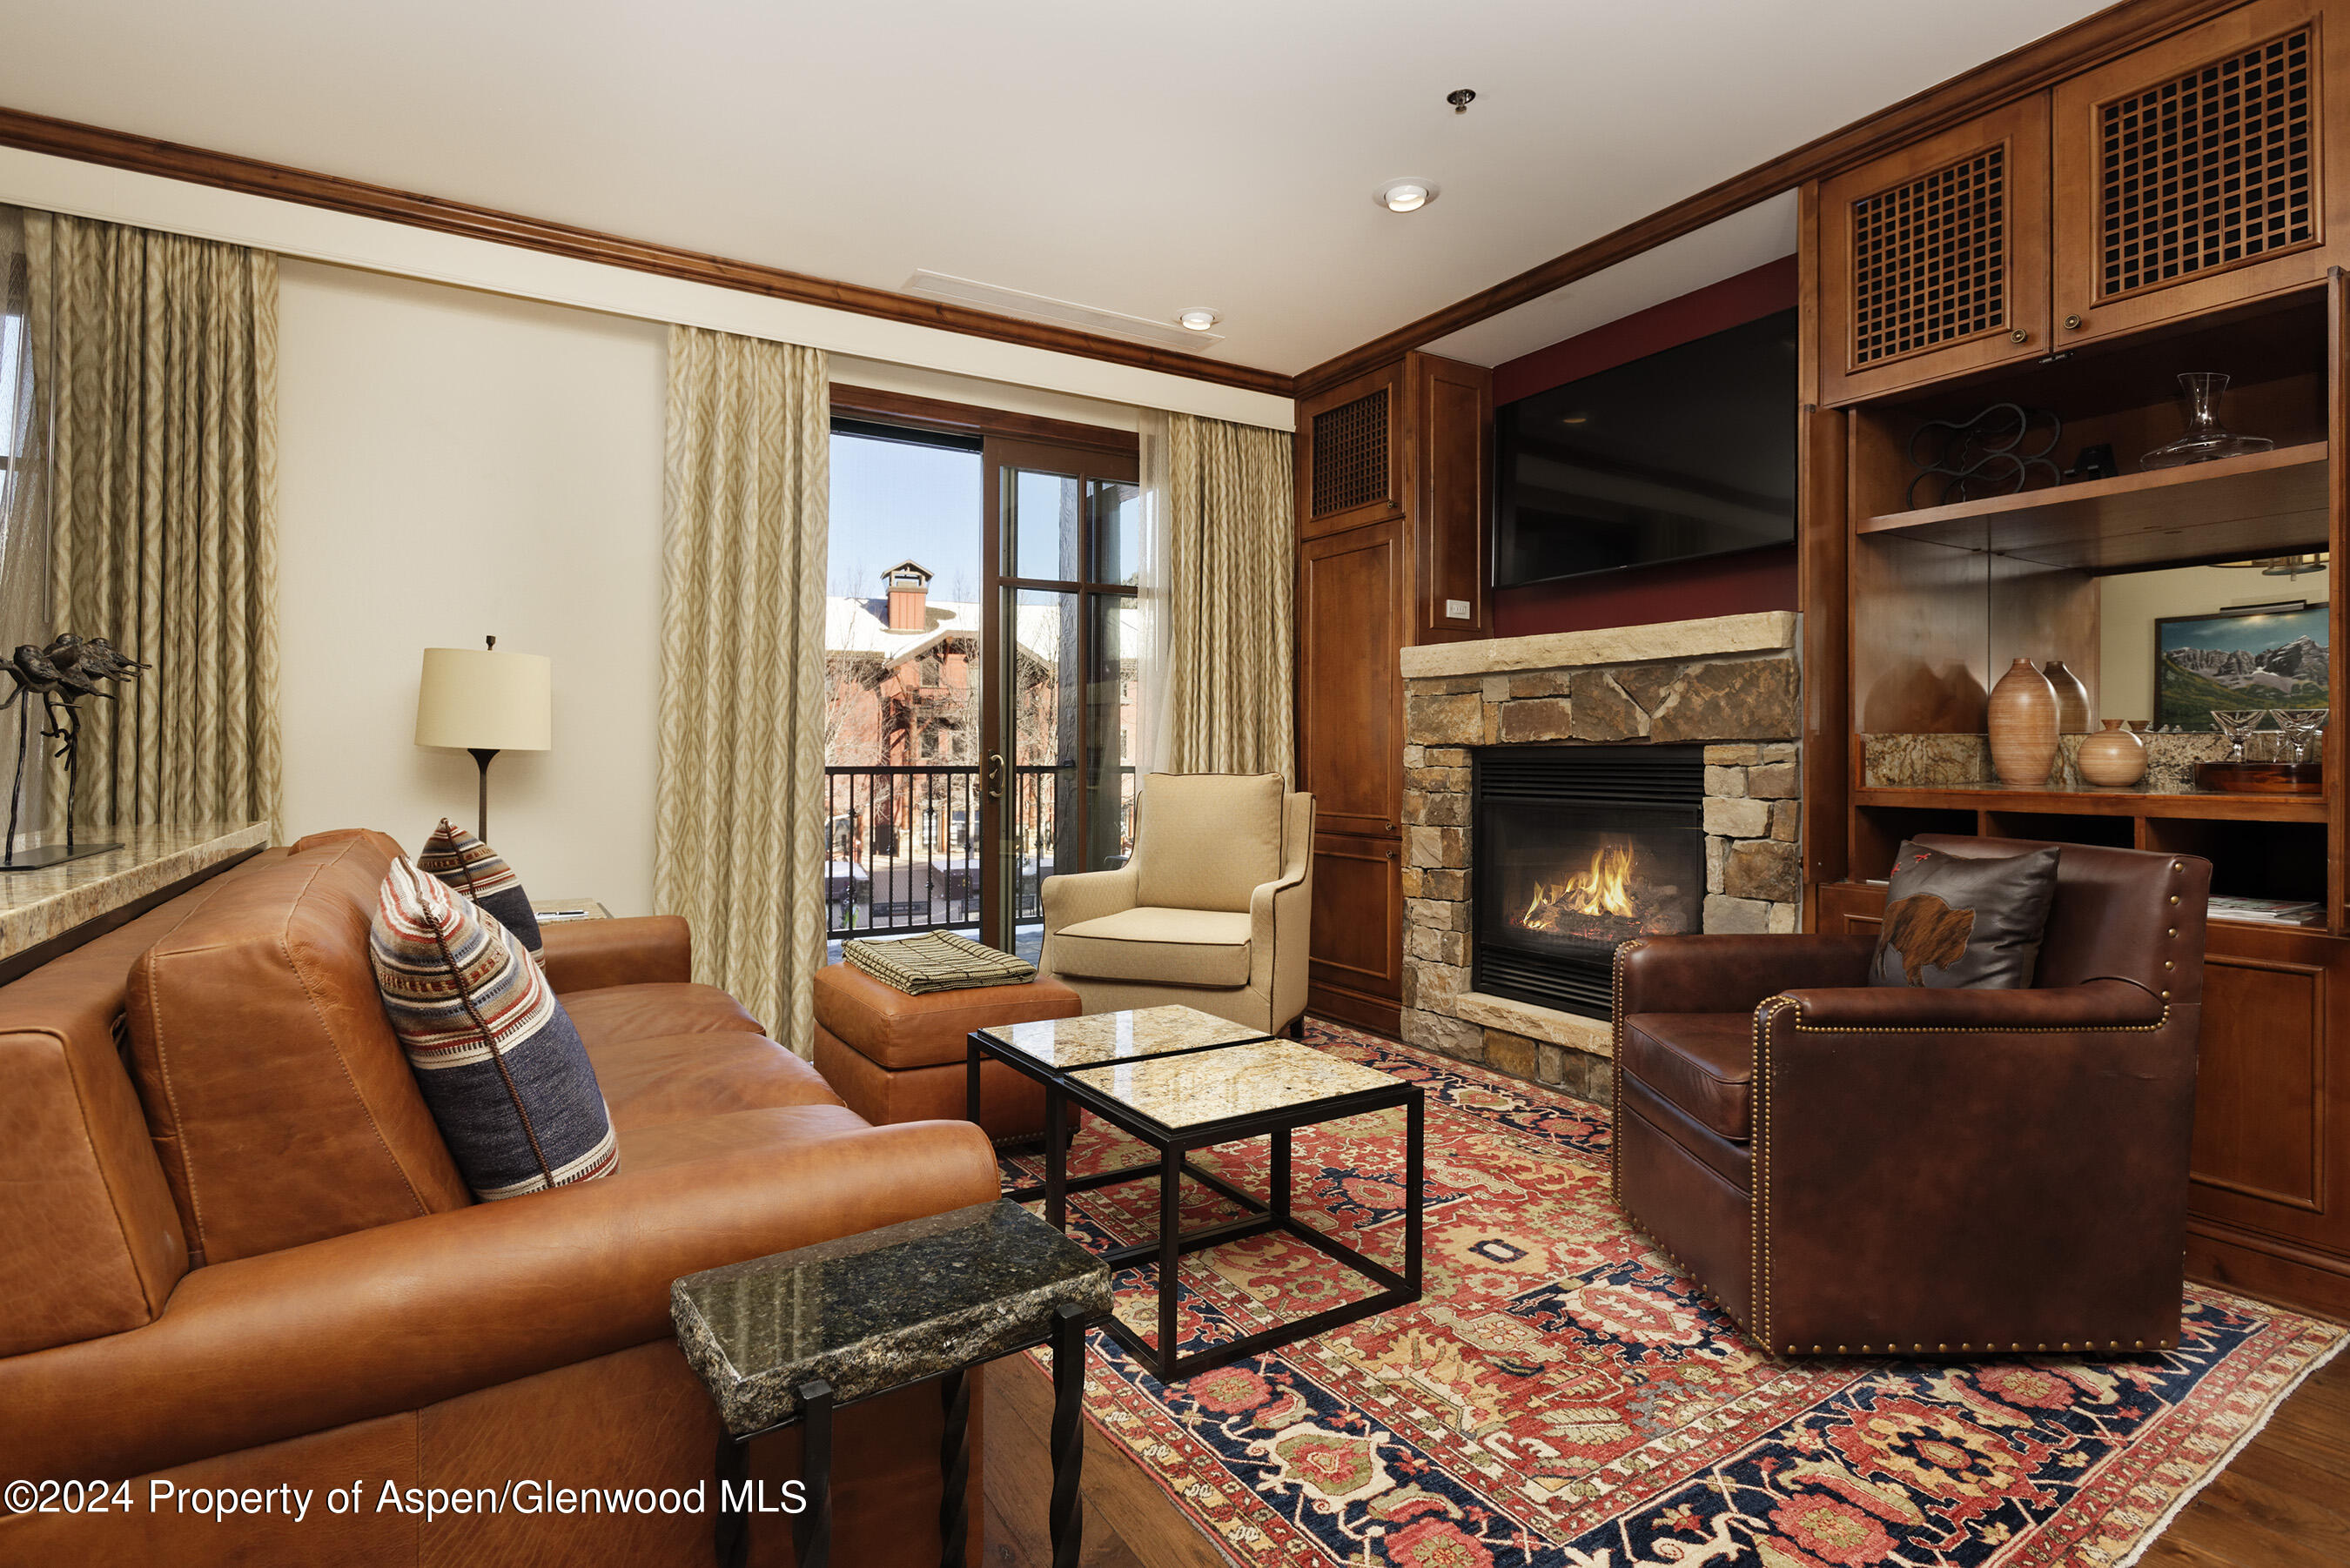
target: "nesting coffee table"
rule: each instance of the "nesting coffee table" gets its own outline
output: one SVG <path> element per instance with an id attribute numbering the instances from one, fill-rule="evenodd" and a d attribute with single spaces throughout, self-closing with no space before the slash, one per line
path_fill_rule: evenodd
<path id="1" fill-rule="evenodd" d="M 1114 1268 L 1153 1258 L 1157 1264 L 1157 1347 L 1112 1315 L 1102 1325 L 1162 1382 L 1170 1382 L 1420 1299 L 1425 1098 L 1416 1085 L 1183 1006 L 1167 1007 L 990 1027 L 970 1034 L 967 1082 L 974 1115 L 982 1059 L 998 1060 L 1039 1083 L 1046 1094 L 1045 1180 L 1005 1193 L 1013 1202 L 1043 1198 L 1048 1225 L 1066 1231 L 1067 1193 L 1158 1176 L 1160 1222 L 1156 1241 L 1113 1249 L 1098 1260 Z M 1183 1355 L 1175 1354 L 1179 1260 L 1184 1252 L 1276 1231 L 1289 1234 L 1381 1288 L 1360 1300 Z M 1396 1107 L 1406 1111 L 1403 1268 L 1392 1269 L 1296 1219 L 1291 1209 L 1291 1144 L 1296 1128 Z M 1124 1131 L 1157 1153 L 1155 1160 L 1073 1178 L 1066 1173 L 1067 1117 L 1073 1104 Z M 1268 1195 L 1262 1199 L 1187 1157 L 1197 1149 L 1260 1137 L 1269 1139 Z M 1242 1217 L 1183 1233 L 1178 1223 L 1181 1177 L 1186 1173 L 1242 1207 Z"/>

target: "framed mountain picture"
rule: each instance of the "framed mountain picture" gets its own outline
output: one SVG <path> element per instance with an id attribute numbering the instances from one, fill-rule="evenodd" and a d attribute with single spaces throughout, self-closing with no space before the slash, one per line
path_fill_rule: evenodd
<path id="1" fill-rule="evenodd" d="M 2160 618 L 2155 622 L 2155 724 L 2190 731 L 2213 731 L 2211 711 L 2329 707 L 2328 666 L 2330 634 L 2328 607 L 2319 604 L 2300 608 L 2230 611 Z"/>

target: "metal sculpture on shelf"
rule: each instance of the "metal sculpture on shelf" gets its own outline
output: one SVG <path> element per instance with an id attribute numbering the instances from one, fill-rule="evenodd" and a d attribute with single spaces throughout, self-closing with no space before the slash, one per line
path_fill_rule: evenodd
<path id="1" fill-rule="evenodd" d="M 1967 421 L 1929 421 L 1915 431 L 1908 446 L 1910 462 L 1919 469 L 1908 486 L 1908 504 L 1912 509 L 2021 492 L 2036 478 L 2052 486 L 2062 482 L 2064 474 L 2050 456 L 2062 439 L 2063 423 L 2054 414 L 2010 402 L 1992 404 Z M 1918 486 L 1938 476 L 1943 481 L 1938 495 L 1929 490 L 1922 500 Z"/>
<path id="2" fill-rule="evenodd" d="M 88 845 L 77 843 L 75 819 L 82 698 L 115 699 L 99 683 L 132 680 L 150 665 L 120 653 L 106 638 L 85 639 L 62 632 L 45 648 L 31 644 L 20 645 L 0 669 L 15 686 L 0 708 L 17 707 L 19 736 L 5 846 L 0 849 L 0 871 L 34 869 L 121 847 L 118 842 Z M 67 783 L 64 843 L 17 848 L 17 826 L 22 805 L 26 754 L 30 746 L 32 696 L 40 699 L 46 721 L 40 737 L 58 742 L 55 755 L 64 762 Z"/>

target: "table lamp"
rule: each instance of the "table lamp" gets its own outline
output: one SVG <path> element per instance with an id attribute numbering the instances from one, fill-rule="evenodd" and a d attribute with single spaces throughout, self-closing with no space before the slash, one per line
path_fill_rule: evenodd
<path id="1" fill-rule="evenodd" d="M 477 836 L 486 844 L 487 778 L 491 761 L 501 750 L 550 750 L 551 715 L 551 660 L 544 656 L 495 652 L 495 637 L 488 637 L 484 650 L 432 649 L 424 649 L 415 730 L 416 745 L 469 750 L 480 769 Z"/>

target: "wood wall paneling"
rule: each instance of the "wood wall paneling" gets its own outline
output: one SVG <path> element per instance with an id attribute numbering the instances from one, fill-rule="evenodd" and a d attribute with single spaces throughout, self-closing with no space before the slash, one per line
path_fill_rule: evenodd
<path id="1" fill-rule="evenodd" d="M 1401 821 L 1402 705 L 1399 662 L 1409 578 L 1399 525 L 1388 522 L 1307 541 L 1301 551 L 1298 598 L 1302 786 L 1316 794 L 1317 820 L 1325 832 L 1396 836 Z"/>
<path id="2" fill-rule="evenodd" d="M 1805 536 L 1799 550 L 1803 604 L 1807 610 L 1801 626 L 1804 704 L 1802 819 L 1805 888 L 1846 876 L 1847 790 L 1850 747 L 1850 640 L 1846 618 L 1839 612 L 1846 588 L 1849 548 L 1846 501 L 1847 418 L 1840 412 L 1805 407 L 1799 426 L 1799 526 Z"/>
<path id="3" fill-rule="evenodd" d="M 1997 676 L 1989 670 L 1988 556 L 1981 552 L 1895 537 L 1865 536 L 1853 541 L 1851 620 L 1853 730 L 1858 733 L 1981 732 L 1989 688 Z"/>
<path id="4" fill-rule="evenodd" d="M 2053 91 L 2052 266 L 2056 343 L 2062 348 L 2320 281 L 2350 234 L 2350 182 L 2327 168 L 2350 150 L 2350 96 L 2336 85 L 2350 82 L 2350 26 L 2324 26 L 2320 0 L 2257 0 L 2058 84 Z M 2314 225 L 2307 238 L 2239 255 L 2232 244 L 2205 267 L 2188 270 L 2158 265 L 2152 282 L 2110 294 L 2106 107 L 2301 30 L 2314 30 L 2314 166 L 2303 172 L 2313 182 Z M 2204 126 L 2231 128 L 2243 117 L 2234 78 L 2212 84 L 2229 96 Z M 2154 183 L 2171 196 L 2170 171 L 2158 166 L 2146 170 Z M 2167 129 L 2148 140 L 2156 149 L 2176 148 L 2182 138 Z M 2213 149 L 2233 175 L 2242 165 L 2225 146 Z M 2207 189 L 2223 203 L 2238 192 L 2215 181 Z"/>
<path id="5" fill-rule="evenodd" d="M 1414 400 L 1422 450 L 1418 463 L 1419 640 L 1457 640 L 1492 636 L 1488 586 L 1489 511 L 1492 419 L 1492 374 L 1485 369 L 1430 356 L 1413 355 L 1410 361 L 1417 390 Z"/>
<path id="6" fill-rule="evenodd" d="M 1402 981 L 1400 931 L 1403 919 L 1399 841 L 1391 836 L 1317 834 L 1315 844 L 1314 940 L 1309 972 L 1310 1008 L 1317 1014 L 1389 1034 L 1399 1033 Z"/>

